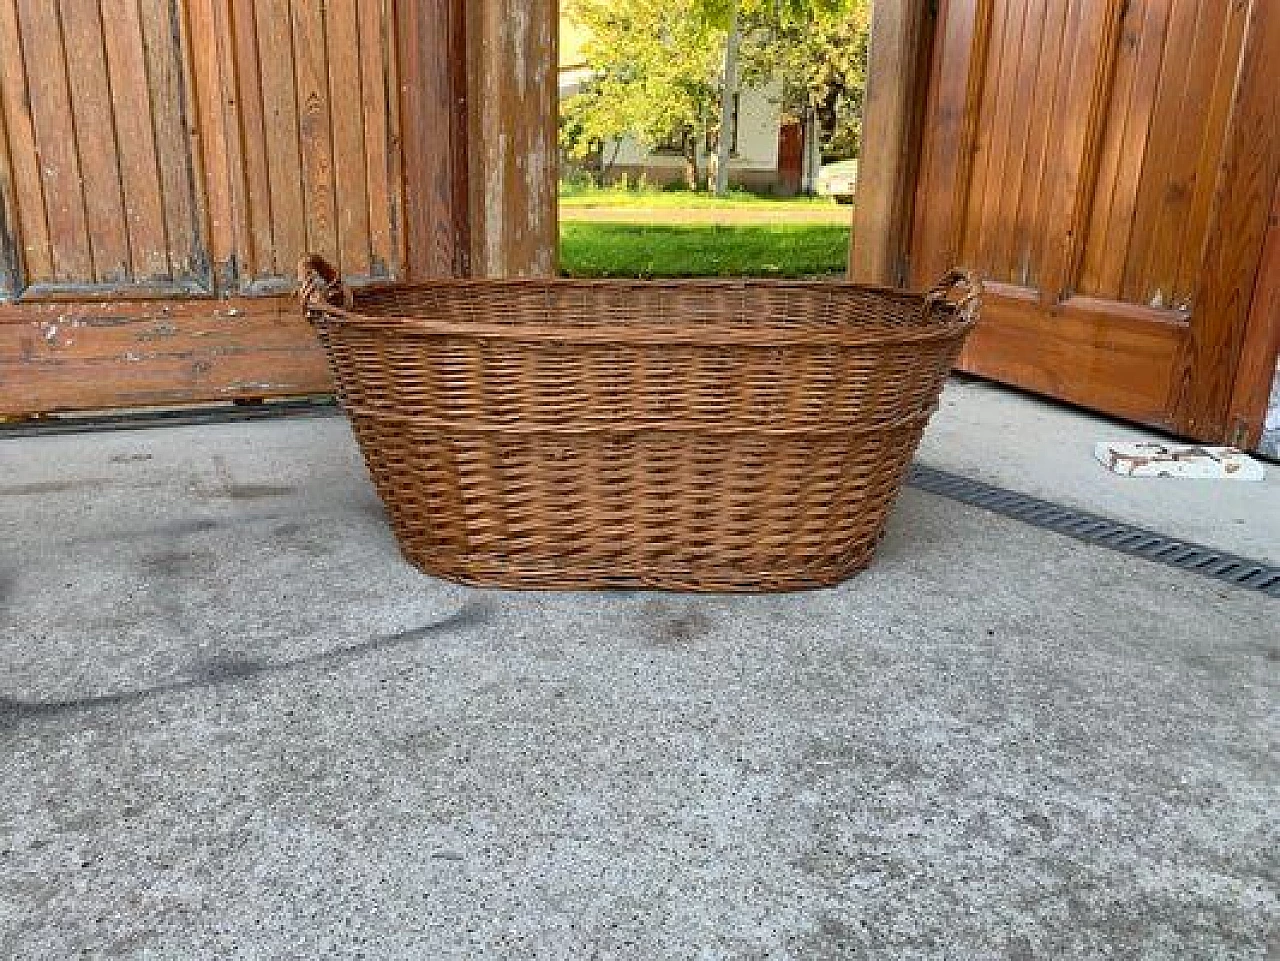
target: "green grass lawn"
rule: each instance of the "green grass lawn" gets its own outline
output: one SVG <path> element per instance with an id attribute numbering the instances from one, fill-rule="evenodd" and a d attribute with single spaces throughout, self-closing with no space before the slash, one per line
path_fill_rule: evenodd
<path id="1" fill-rule="evenodd" d="M 835 225 L 723 226 L 658 226 L 602 223 L 569 222 L 561 224 L 561 270 L 570 277 L 692 277 L 709 276 L 805 277 L 842 273 L 847 267 L 849 228 Z"/>
<path id="2" fill-rule="evenodd" d="M 665 190 L 657 188 L 598 187 L 568 184 L 561 184 L 559 198 L 561 208 L 588 208 L 737 209 L 747 207 L 754 209 L 764 206 L 781 211 L 835 206 L 831 198 L 806 196 L 783 198 L 755 194 L 740 190 L 731 190 L 726 197 L 718 197 L 708 193 L 683 190 Z"/>

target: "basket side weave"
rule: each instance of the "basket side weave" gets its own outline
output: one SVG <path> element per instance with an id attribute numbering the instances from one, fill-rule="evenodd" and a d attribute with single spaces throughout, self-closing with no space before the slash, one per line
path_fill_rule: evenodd
<path id="1" fill-rule="evenodd" d="M 329 283 L 313 289 L 308 304 L 370 471 L 406 557 L 426 571 L 469 583 L 522 587 L 655 587 L 690 590 L 777 590 L 833 584 L 867 564 L 947 373 L 974 318 L 974 305 L 844 284 L 741 282 L 654 285 L 565 281 L 443 282 L 349 293 Z"/>

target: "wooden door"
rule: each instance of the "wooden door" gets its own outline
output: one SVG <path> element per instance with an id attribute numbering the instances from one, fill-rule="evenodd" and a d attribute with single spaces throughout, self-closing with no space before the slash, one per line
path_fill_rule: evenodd
<path id="1" fill-rule="evenodd" d="M 799 193 L 803 182 L 806 146 L 805 139 L 805 125 L 795 121 L 788 120 L 780 124 L 778 152 L 776 193 L 783 196 L 793 196 Z"/>
<path id="2" fill-rule="evenodd" d="M 909 254 L 910 279 L 923 286 L 955 264 L 976 270 L 989 282 L 984 317 L 959 362 L 968 371 L 1204 440 L 1229 440 L 1228 412 L 1280 162 L 1280 5 L 1270 0 L 942 0 L 934 36 Z"/>
<path id="3" fill-rule="evenodd" d="M 263 398 L 329 392 L 324 356 L 292 297 L 297 259 L 305 250 L 322 252 L 355 284 L 457 275 L 547 274 L 555 269 L 556 19 L 552 0 L 38 0 L 0 0 L 0 419 L 64 411 Z"/>
<path id="4" fill-rule="evenodd" d="M 299 255 L 321 250 L 356 284 L 401 276 L 404 255 L 396 8 L 380 0 L 69 0 L 0 0 L 0 415 L 313 393 L 330 388 L 324 360 L 291 298 Z"/>
<path id="5" fill-rule="evenodd" d="M 96 0 L 11 0 L 0 4 L 0 85 L 4 106 L 4 199 L 0 237 L 0 295 L 35 300 L 128 291 L 142 295 L 212 292 L 213 284 L 195 141 L 187 127 L 191 81 L 181 39 L 172 28 L 171 11 L 165 3 L 121 4 L 117 15 L 104 18 Z"/>

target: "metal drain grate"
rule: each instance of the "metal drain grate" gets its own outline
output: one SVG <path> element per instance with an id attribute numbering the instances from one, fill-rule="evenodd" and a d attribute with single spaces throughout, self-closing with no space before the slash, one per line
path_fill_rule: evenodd
<path id="1" fill-rule="evenodd" d="M 966 477 L 917 464 L 912 467 L 908 482 L 913 487 L 1071 537 L 1080 541 L 1171 566 L 1275 597 L 1280 597 L 1280 567 L 1167 536 L 1150 530 L 983 483 Z"/>
<path id="2" fill-rule="evenodd" d="M 57 435 L 116 430 L 132 430 L 182 426 L 214 425 L 250 421 L 319 416 L 337 416 L 341 413 L 335 401 L 329 398 L 316 397 L 239 405 L 221 404 L 162 410 L 128 411 L 90 415 L 53 416 L 0 424 L 0 439 Z"/>

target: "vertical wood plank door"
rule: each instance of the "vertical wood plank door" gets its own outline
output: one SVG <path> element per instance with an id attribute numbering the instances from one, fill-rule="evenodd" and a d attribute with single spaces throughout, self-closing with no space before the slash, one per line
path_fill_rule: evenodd
<path id="1" fill-rule="evenodd" d="M 315 249 L 335 261 L 353 284 L 403 277 L 405 249 L 397 5 L 385 0 L 0 0 L 0 417 L 92 408 L 158 405 L 314 393 L 330 389 L 323 356 L 291 297 L 299 255 Z M 435 47 L 417 50 L 414 63 L 448 60 L 442 37 Z M 449 133 L 419 131 L 415 150 L 429 149 L 432 135 L 447 149 Z"/>
<path id="2" fill-rule="evenodd" d="M 964 370 L 1203 440 L 1227 440 L 1230 403 L 1280 161 L 1280 5 L 1268 0 L 943 0 L 935 33 L 909 253 L 911 281 L 924 286 L 954 264 L 977 271 L 989 285 L 984 317 L 959 362 Z"/>
<path id="3" fill-rule="evenodd" d="M 6 263 L 0 297 L 29 300 L 132 293 L 151 295 L 209 294 L 213 290 L 199 170 L 188 122 L 190 109 L 181 34 L 174 30 L 174 8 L 166 2 L 112 4 L 107 17 L 97 0 L 0 0 L 0 126 L 0 180 L 5 181 L 0 252 Z"/>

